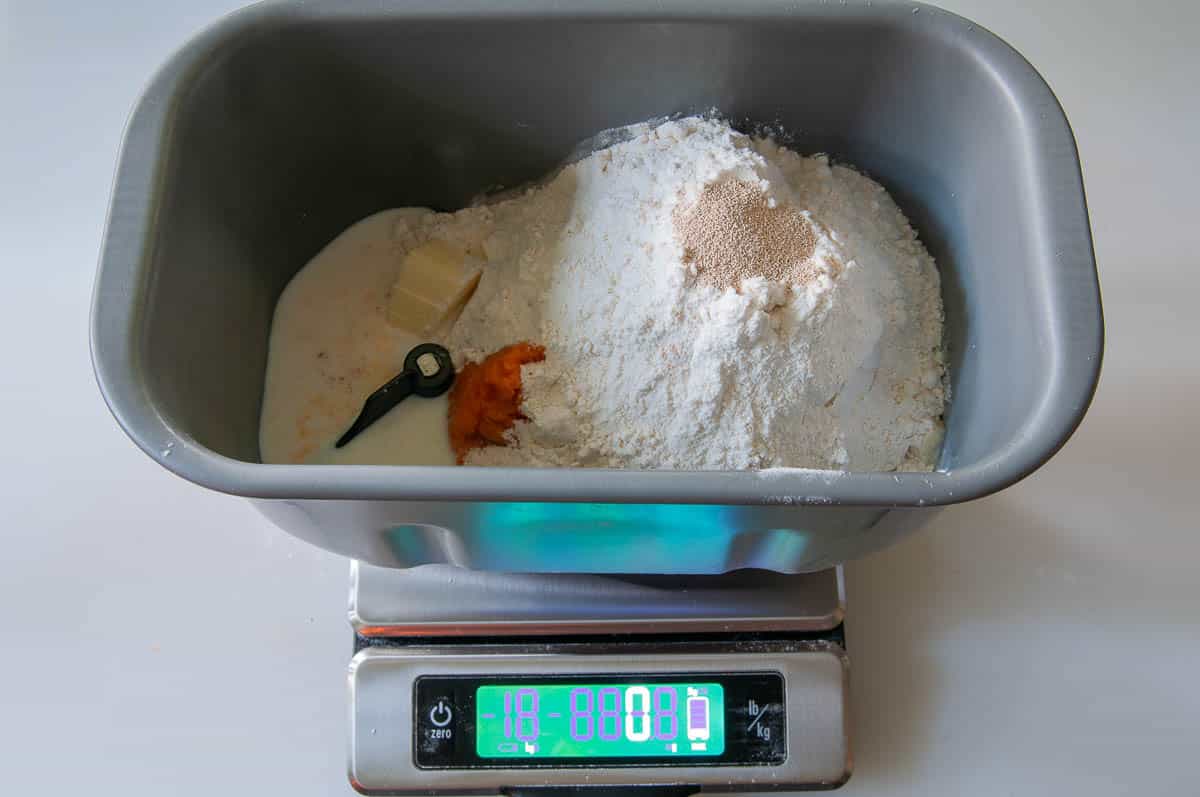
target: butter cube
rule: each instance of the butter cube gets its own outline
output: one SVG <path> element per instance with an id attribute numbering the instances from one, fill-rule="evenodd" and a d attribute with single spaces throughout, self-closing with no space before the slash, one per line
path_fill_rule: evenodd
<path id="1" fill-rule="evenodd" d="M 387 310 L 389 324 L 426 338 L 449 330 L 477 286 L 482 270 L 482 262 L 454 244 L 438 239 L 434 239 L 412 250 L 406 255 L 391 289 Z"/>

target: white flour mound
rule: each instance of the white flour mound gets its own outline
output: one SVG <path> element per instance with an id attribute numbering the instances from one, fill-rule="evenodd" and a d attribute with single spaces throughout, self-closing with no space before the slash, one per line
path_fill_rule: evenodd
<path id="1" fill-rule="evenodd" d="M 461 365 L 519 340 L 545 345 L 546 360 L 522 368 L 525 421 L 515 425 L 509 446 L 475 450 L 466 464 L 689 469 L 752 469 L 787 467 L 873 471 L 930 469 L 940 443 L 943 405 L 942 310 L 936 265 L 885 190 L 867 177 L 819 156 L 805 158 L 766 139 L 751 139 L 717 120 L 695 117 L 625 130 L 628 139 L 571 164 L 542 186 L 493 204 L 400 222 L 399 239 L 439 237 L 482 249 L 488 262 L 477 291 L 445 343 Z M 695 265 L 687 266 L 671 215 L 681 202 L 694 202 L 705 184 L 730 178 L 757 185 L 776 203 L 789 203 L 811 222 L 816 240 L 804 284 L 788 286 L 754 278 L 722 291 L 697 279 Z"/>

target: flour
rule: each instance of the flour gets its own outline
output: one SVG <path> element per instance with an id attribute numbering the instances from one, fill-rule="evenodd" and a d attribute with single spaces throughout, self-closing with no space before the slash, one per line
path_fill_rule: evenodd
<path id="1" fill-rule="evenodd" d="M 394 236 L 404 246 L 436 236 L 484 254 L 487 264 L 477 290 L 445 342 L 460 365 L 522 340 L 546 346 L 546 360 L 522 367 L 525 421 L 513 427 L 510 446 L 478 449 L 466 464 L 691 469 L 750 469 L 796 467 L 869 471 L 931 468 L 940 441 L 943 404 L 942 311 L 935 264 L 883 187 L 851 169 L 830 164 L 826 157 L 802 157 L 768 140 L 751 139 L 712 119 L 689 118 L 621 130 L 623 141 L 572 164 L 539 187 L 452 214 L 410 215 L 398 220 Z M 672 219 L 724 185 L 749 185 L 805 223 L 803 278 L 786 285 L 729 263 L 720 280 L 704 279 L 695 252 L 687 254 Z"/>

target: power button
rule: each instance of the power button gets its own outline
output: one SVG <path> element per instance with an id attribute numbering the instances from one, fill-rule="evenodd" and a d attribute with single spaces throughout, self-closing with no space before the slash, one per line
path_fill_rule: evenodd
<path id="1" fill-rule="evenodd" d="M 468 741 L 464 720 L 471 712 L 463 706 L 469 698 L 468 694 L 442 679 L 423 677 L 416 680 L 412 719 L 416 760 L 418 766 L 435 768 L 453 763 L 457 749 Z"/>
<path id="2" fill-rule="evenodd" d="M 453 712 L 450 706 L 445 699 L 438 699 L 432 706 L 429 711 L 429 717 L 430 721 L 434 726 L 439 728 L 448 726 L 453 721 Z"/>

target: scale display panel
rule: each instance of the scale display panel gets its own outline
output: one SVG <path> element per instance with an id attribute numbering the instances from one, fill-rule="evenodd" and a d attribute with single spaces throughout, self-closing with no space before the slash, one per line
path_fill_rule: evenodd
<path id="1" fill-rule="evenodd" d="M 480 686 L 476 691 L 475 729 L 476 753 L 482 758 L 595 758 L 659 756 L 667 754 L 686 756 L 717 756 L 724 752 L 725 740 L 723 687 L 719 682 L 688 683 L 512 684 Z"/>
<path id="2" fill-rule="evenodd" d="M 419 678 L 414 685 L 414 759 L 423 768 L 494 768 L 612 766 L 726 766 L 779 764 L 786 759 L 786 726 L 783 678 L 777 673 L 710 673 L 484 677 L 480 676 L 432 676 Z"/>

